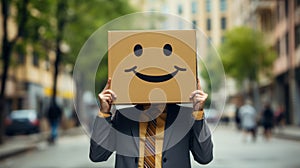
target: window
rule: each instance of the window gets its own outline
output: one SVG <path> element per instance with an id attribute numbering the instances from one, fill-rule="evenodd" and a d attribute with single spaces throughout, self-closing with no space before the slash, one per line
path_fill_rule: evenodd
<path id="1" fill-rule="evenodd" d="M 299 45 L 300 47 L 300 25 L 297 25 L 295 28 L 295 47 L 296 49 Z"/>
<path id="2" fill-rule="evenodd" d="M 300 5 L 300 0 L 297 0 L 296 3 L 296 5 L 294 6 L 299 7 Z"/>
<path id="3" fill-rule="evenodd" d="M 197 29 L 197 21 L 195 20 L 192 21 L 193 25 L 193 29 Z"/>
<path id="4" fill-rule="evenodd" d="M 32 64 L 37 67 L 39 66 L 39 57 L 37 52 L 35 52 L 33 53 Z"/>
<path id="5" fill-rule="evenodd" d="M 49 57 L 46 57 L 44 67 L 46 71 L 49 71 L 51 66 L 50 62 Z"/>
<path id="6" fill-rule="evenodd" d="M 16 45 L 16 52 L 17 54 L 15 58 L 16 59 L 16 63 L 19 64 L 24 64 L 26 60 L 26 47 L 20 45 Z"/>
<path id="7" fill-rule="evenodd" d="M 261 29 L 264 31 L 271 31 L 274 26 L 273 25 L 273 20 L 269 18 L 272 18 L 273 17 L 271 12 L 269 11 L 263 11 L 265 12 L 261 12 Z"/>
<path id="8" fill-rule="evenodd" d="M 24 102 L 23 98 L 17 98 L 17 107 L 18 109 L 22 109 L 23 107 L 23 102 Z"/>
<path id="9" fill-rule="evenodd" d="M 280 11 L 280 5 L 278 3 L 276 7 L 277 9 L 276 8 L 277 21 L 280 21 L 281 17 L 280 18 L 280 13 L 281 9 Z"/>
<path id="10" fill-rule="evenodd" d="M 194 1 L 192 3 L 192 14 L 196 14 L 197 12 L 197 7 L 198 9 L 197 3 L 198 2 Z"/>
<path id="11" fill-rule="evenodd" d="M 207 20 L 207 30 L 210 31 L 211 29 L 211 19 L 209 17 Z"/>
<path id="12" fill-rule="evenodd" d="M 285 0 L 285 15 L 287 19 L 288 17 L 288 9 L 289 11 L 288 7 L 289 3 L 288 5 L 289 0 Z"/>
<path id="13" fill-rule="evenodd" d="M 226 29 L 226 19 L 227 18 L 223 17 L 221 19 L 221 29 L 224 30 Z"/>
<path id="14" fill-rule="evenodd" d="M 206 12 L 211 12 L 211 0 L 206 0 Z"/>
<path id="15" fill-rule="evenodd" d="M 224 12 L 227 10 L 227 4 L 226 0 L 220 0 L 220 9 L 223 13 Z"/>
<path id="16" fill-rule="evenodd" d="M 25 62 L 25 54 L 21 53 L 18 53 L 18 61 L 17 59 L 18 64 L 24 64 Z"/>
<path id="17" fill-rule="evenodd" d="M 180 16 L 183 12 L 182 5 L 180 3 L 178 6 L 178 13 Z"/>

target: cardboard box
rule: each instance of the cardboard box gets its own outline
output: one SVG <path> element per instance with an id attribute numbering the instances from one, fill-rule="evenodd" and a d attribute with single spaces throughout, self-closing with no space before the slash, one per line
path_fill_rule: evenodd
<path id="1" fill-rule="evenodd" d="M 127 104 L 150 103 L 190 103 L 189 97 L 192 91 L 196 90 L 197 67 L 196 44 L 196 30 L 179 30 L 157 31 L 146 31 L 108 31 L 108 75 L 112 80 L 112 84 L 111 88 L 117 95 L 117 99 L 114 104 Z"/>

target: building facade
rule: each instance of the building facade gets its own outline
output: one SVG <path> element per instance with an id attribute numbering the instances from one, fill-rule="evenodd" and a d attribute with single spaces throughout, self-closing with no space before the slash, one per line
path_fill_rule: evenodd
<path id="1" fill-rule="evenodd" d="M 274 108 L 281 106 L 285 107 L 286 124 L 300 125 L 300 104 L 299 106 L 300 98 L 300 44 L 299 40 L 300 36 L 300 0 L 243 0 L 245 1 L 235 0 L 234 4 L 237 6 L 235 8 L 236 14 L 233 22 L 238 25 L 247 25 L 264 33 L 269 44 L 276 51 L 277 57 L 273 66 L 273 80 L 266 80 L 262 77 L 260 84 L 261 100 L 262 102 L 267 101 L 272 102 Z"/>
<path id="2" fill-rule="evenodd" d="M 55 54 L 54 51 L 50 52 L 46 55 L 38 55 L 31 46 L 27 45 L 25 51 L 26 52 L 16 50 L 12 53 L 11 58 L 11 62 L 6 83 L 5 96 L 8 102 L 6 105 L 8 112 L 18 109 L 36 109 L 40 117 L 44 116 L 44 115 L 49 104 L 52 93 L 54 65 Z M 70 116 L 73 109 L 73 81 L 70 67 L 65 65 L 61 65 L 60 70 L 58 77 L 58 103 L 63 107 L 66 116 Z M 16 26 L 13 21 L 13 19 L 9 18 L 8 29 L 8 36 L 9 40 L 16 36 Z M 0 79 L 2 76 L 2 71 L 3 63 L 4 62 L 0 61 Z M 0 39 L 2 39 L 3 33 L 2 26 L 0 28 Z M 0 17 L 0 23 L 3 23 L 2 17 Z M 2 40 L 0 42 L 0 46 L 2 46 Z M 1 80 L 0 83 L 1 86 Z"/>
<path id="3" fill-rule="evenodd" d="M 178 21 L 175 26 L 171 26 L 172 28 L 183 29 L 190 29 L 197 28 L 206 34 L 208 40 L 212 42 L 216 46 L 220 44 L 224 39 L 224 32 L 228 29 L 232 28 L 233 22 L 231 18 L 233 5 L 232 0 L 188 0 L 184 1 L 180 0 L 130 0 L 131 4 L 135 6 L 135 8 L 141 11 L 157 11 L 170 14 L 173 14 L 181 17 L 192 24 L 188 26 L 182 22 Z"/>
<path id="4" fill-rule="evenodd" d="M 9 70 L 8 75 L 5 93 L 6 97 L 8 101 L 7 107 L 9 112 L 16 109 L 36 109 L 39 113 L 39 115 L 43 117 L 49 105 L 52 94 L 53 78 L 53 65 L 51 62 L 55 60 L 46 60 L 42 59 L 37 55 L 30 51 L 30 47 L 28 47 L 28 51 L 26 55 L 21 54 L 17 53 L 13 53 L 12 57 L 13 57 L 11 66 Z M 72 112 L 73 102 L 73 81 L 70 70 L 64 66 L 61 66 L 61 71 L 58 77 L 58 103 L 63 107 L 65 112 L 67 116 Z"/>
<path id="5" fill-rule="evenodd" d="M 181 29 L 198 28 L 206 34 L 208 43 L 210 40 L 216 47 L 224 41 L 224 32 L 236 26 L 248 26 L 263 32 L 267 39 L 267 43 L 275 49 L 277 56 L 273 66 L 273 79 L 261 77 L 260 82 L 260 95 L 261 102 L 267 101 L 271 101 L 274 108 L 281 105 L 285 107 L 286 117 L 286 122 L 289 124 L 300 125 L 300 46 L 300 0 L 189 0 L 185 1 L 177 0 L 130 0 L 134 1 L 133 5 L 137 5 L 137 9 L 141 11 L 156 11 L 174 14 L 182 17 L 193 24 L 191 27 L 184 27 L 184 24 L 178 22 L 176 28 Z M 227 79 L 227 84 L 234 87 L 234 83 Z M 237 93 L 233 89 L 229 94 Z"/>

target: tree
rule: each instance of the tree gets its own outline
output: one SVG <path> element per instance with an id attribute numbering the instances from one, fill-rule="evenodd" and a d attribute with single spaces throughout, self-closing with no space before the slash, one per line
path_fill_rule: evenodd
<path id="1" fill-rule="evenodd" d="M 38 17 L 45 22 L 38 26 L 44 30 L 39 36 L 40 41 L 43 41 L 44 50 L 48 51 L 55 51 L 56 55 L 54 66 L 54 77 L 53 79 L 54 83 L 52 89 L 53 94 L 51 100 L 54 104 L 57 96 L 57 78 L 61 64 L 74 64 L 79 51 L 86 40 L 95 30 L 103 24 L 116 17 L 132 12 L 133 10 L 126 1 L 119 0 L 105 1 L 91 0 L 86 2 L 74 0 L 64 1 L 54 0 L 43 0 L 42 2 L 36 4 L 35 8 L 42 13 Z M 67 47 L 67 51 L 63 51 L 63 47 Z M 45 10 L 45 2 L 47 5 Z M 52 24 L 53 20 L 55 24 Z"/>
<path id="2" fill-rule="evenodd" d="M 83 3 L 77 0 L 73 0 L 69 2 L 68 14 L 69 20 L 66 26 L 64 34 L 64 40 L 70 47 L 70 52 L 65 54 L 65 55 L 62 59 L 63 62 L 71 63 L 74 64 L 81 48 L 89 37 L 100 27 L 106 23 L 114 19 L 123 15 L 131 13 L 135 11 L 129 4 L 127 1 L 121 0 L 100 1 L 96 0 L 88 1 Z M 98 87 L 106 83 L 107 77 L 107 55 L 106 55 L 99 66 L 100 71 L 97 72 L 96 81 L 96 88 L 99 89 Z M 98 41 L 94 42 L 101 47 L 100 49 L 106 50 L 108 48 L 102 48 L 107 45 L 101 45 Z M 83 73 L 81 81 L 90 77 Z M 95 57 L 98 57 L 98 53 L 95 53 Z M 107 40 L 103 40 L 104 43 Z M 87 68 L 86 66 L 81 68 Z M 88 62 L 92 60 L 87 60 Z"/>
<path id="3" fill-rule="evenodd" d="M 220 88 L 225 86 L 225 78 L 224 71 L 221 60 L 220 61 L 219 57 L 212 47 L 211 47 L 209 48 L 208 49 L 208 53 L 203 59 L 203 60 L 200 65 L 201 71 L 200 73 L 202 78 L 203 78 L 205 85 L 204 84 L 205 90 L 209 95 L 210 95 L 214 92 L 218 92 Z M 208 108 L 210 104 L 213 103 L 210 96 L 209 96 L 206 104 L 204 105 Z"/>
<path id="4" fill-rule="evenodd" d="M 247 27 L 237 27 L 225 33 L 225 39 L 224 43 L 220 47 L 220 52 L 226 73 L 230 76 L 235 79 L 240 86 L 247 80 L 250 84 L 250 89 L 252 92 L 259 81 L 259 76 L 262 75 L 269 77 L 271 73 L 270 72 L 273 62 L 275 58 L 275 53 L 272 49 L 266 42 L 262 33 Z"/>
<path id="5" fill-rule="evenodd" d="M 74 65 L 79 52 L 82 47 L 88 38 L 100 27 L 110 21 L 120 16 L 130 13 L 134 12 L 134 9 L 129 5 L 127 1 L 121 0 L 100 1 L 96 0 L 88 1 L 83 3 L 77 0 L 69 1 L 68 14 L 68 22 L 66 25 L 64 33 L 64 40 L 70 47 L 70 52 L 64 54 L 62 61 L 66 63 L 70 63 Z M 90 62 L 94 63 L 94 62 L 99 56 L 99 52 L 93 53 L 89 52 L 88 59 L 84 60 L 85 61 L 84 66 L 80 67 L 82 69 L 81 74 L 79 74 L 74 79 L 76 87 L 76 105 L 77 111 L 82 111 L 83 105 L 82 96 L 87 87 L 88 87 L 85 81 L 90 81 L 91 78 L 96 78 L 94 86 L 98 90 L 106 83 L 107 77 L 107 54 L 103 59 L 98 67 L 99 70 L 94 77 L 89 73 L 84 73 L 89 67 Z M 107 44 L 103 44 L 106 40 L 97 39 L 91 46 L 96 48 L 100 50 L 107 50 Z M 95 51 L 92 48 L 91 51 Z"/>
<path id="6" fill-rule="evenodd" d="M 3 20 L 3 24 L 1 24 L 3 32 L 2 42 L 1 44 L 2 50 L 1 57 L 3 65 L 2 67 L 0 103 L 0 143 L 3 142 L 4 125 L 5 104 L 5 90 L 8 70 L 11 64 L 11 56 L 13 52 L 20 52 L 22 48 L 25 55 L 27 50 L 23 49 L 28 45 L 32 46 L 35 52 L 42 57 L 47 57 L 48 53 L 54 51 L 56 54 L 56 59 L 54 65 L 54 80 L 52 100 L 55 100 L 57 87 L 57 76 L 59 73 L 59 68 L 61 63 L 74 63 L 78 53 L 85 40 L 101 25 L 114 18 L 134 11 L 128 4 L 127 1 L 119 0 L 104 1 L 94 0 L 86 1 L 70 0 L 66 1 L 54 0 L 37 0 L 33 1 L 27 0 L 1 0 L 1 12 Z M 8 21 L 10 18 L 16 26 L 17 30 L 16 36 L 11 39 L 8 36 Z M 70 48 L 70 52 L 64 52 L 62 46 L 64 43 Z M 10 12 L 12 8 L 14 12 Z"/>
<path id="7" fill-rule="evenodd" d="M 62 1 L 58 0 L 56 6 L 56 20 L 57 18 L 56 27 L 55 48 L 56 57 L 55 60 L 54 65 L 53 88 L 53 92 L 51 101 L 54 106 L 56 106 L 57 87 L 57 81 L 59 70 L 59 65 L 61 61 L 61 58 L 63 53 L 61 45 L 62 45 L 63 39 L 63 35 L 65 27 L 65 26 L 67 23 L 67 17 L 68 1 Z"/>
<path id="8" fill-rule="evenodd" d="M 133 10 L 126 1 L 121 0 L 101 1 L 93 0 L 85 2 L 84 3 L 79 1 L 74 0 L 70 1 L 61 1 L 57 0 L 56 17 L 57 22 L 55 46 L 56 50 L 56 58 L 54 66 L 55 68 L 54 76 L 54 80 L 52 102 L 56 104 L 57 81 L 57 77 L 60 63 L 62 62 L 74 64 L 79 51 L 82 46 L 84 41 L 99 27 L 114 18 L 128 13 L 133 12 Z M 76 97 L 76 104 L 80 105 L 78 110 L 80 111 L 82 101 L 83 89 L 77 89 Z M 89 77 L 87 74 L 83 74 L 80 76 L 81 80 L 75 80 L 76 86 L 77 88 L 81 87 L 82 88 L 86 86 L 80 81 L 85 80 Z M 66 44 L 70 47 L 69 53 L 63 53 L 61 46 L 62 42 Z M 106 75 L 102 76 L 97 75 L 97 80 L 102 82 L 95 85 L 97 86 L 106 81 Z M 98 67 L 103 68 L 107 67 L 106 61 L 102 61 L 102 64 Z M 107 60 L 107 57 L 104 58 Z"/>
<path id="9" fill-rule="evenodd" d="M 1 47 L 1 56 L 3 67 L 2 65 L 2 70 L 0 96 L 0 144 L 4 143 L 3 142 L 4 126 L 4 116 L 6 113 L 6 98 L 5 96 L 6 82 L 8 75 L 8 70 L 10 65 L 12 52 L 15 46 L 18 42 L 20 40 L 23 38 L 25 30 L 24 30 L 26 23 L 28 19 L 28 12 L 27 7 L 28 9 L 29 0 L 17 1 L 5 0 L 1 0 L 1 11 L 3 21 L 2 23 L 2 27 L 3 33 Z M 11 9 L 12 11 L 12 3 L 17 11 L 14 15 L 15 15 L 15 23 L 17 28 L 17 32 L 15 36 L 11 39 L 9 39 L 9 35 L 8 24 L 12 14 Z"/>

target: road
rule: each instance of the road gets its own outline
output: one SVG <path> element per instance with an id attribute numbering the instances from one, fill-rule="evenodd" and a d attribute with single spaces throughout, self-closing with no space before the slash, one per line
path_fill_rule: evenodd
<path id="1" fill-rule="evenodd" d="M 215 153 L 214 156 L 214 160 L 209 165 L 203 167 L 216 168 L 300 168 L 300 142 L 293 141 L 289 140 L 276 139 L 274 138 L 269 141 L 267 141 L 261 136 L 261 130 L 256 142 L 254 143 L 249 138 L 245 143 L 244 139 L 243 134 L 232 127 L 218 126 L 213 132 L 214 149 Z"/>
<path id="2" fill-rule="evenodd" d="M 204 166 L 200 165 L 195 162 L 192 162 L 194 168 L 202 167 L 217 168 L 296 168 L 300 168 L 300 142 L 291 141 L 289 140 L 273 139 L 267 143 L 260 135 L 255 143 L 251 142 L 244 142 L 241 133 L 236 131 L 233 127 L 219 126 L 213 131 L 214 151 L 214 160 L 209 164 Z M 0 162 L 0 168 L 83 168 L 87 167 L 112 168 L 114 163 L 114 157 L 111 157 L 106 163 L 93 163 L 88 160 L 89 140 L 86 135 L 78 135 L 76 136 L 65 136 L 59 139 L 57 145 L 53 146 L 49 146 L 44 142 L 39 144 L 38 150 L 31 151 L 24 154 L 13 157 Z"/>

